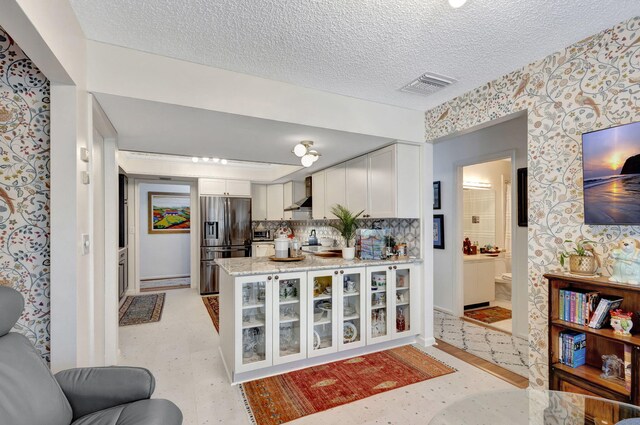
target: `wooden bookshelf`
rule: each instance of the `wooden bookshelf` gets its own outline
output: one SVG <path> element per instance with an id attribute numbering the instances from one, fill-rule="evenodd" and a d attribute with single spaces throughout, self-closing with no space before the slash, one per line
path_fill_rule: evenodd
<path id="1" fill-rule="evenodd" d="M 588 326 L 561 320 L 559 316 L 560 289 L 596 291 L 603 295 L 623 298 L 621 309 L 634 312 L 634 319 L 640 314 L 640 286 L 610 282 L 605 278 L 583 278 L 565 274 L 545 274 L 549 284 L 548 298 L 549 338 L 549 364 L 550 390 L 577 392 L 612 399 L 640 406 L 640 333 L 626 337 L 615 334 L 609 324 L 605 323 L 601 329 L 595 329 Z M 586 333 L 586 364 L 575 368 L 560 363 L 558 358 L 559 346 L 559 333 L 565 330 L 571 330 Z M 602 355 L 613 354 L 624 360 L 625 347 L 631 347 L 631 384 L 626 386 L 624 380 L 601 378 Z M 640 332 L 638 322 L 634 320 L 635 326 L 631 331 Z"/>

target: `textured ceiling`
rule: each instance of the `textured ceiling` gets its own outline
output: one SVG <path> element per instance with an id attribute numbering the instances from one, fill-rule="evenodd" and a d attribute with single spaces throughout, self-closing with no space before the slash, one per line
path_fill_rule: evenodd
<path id="1" fill-rule="evenodd" d="M 98 41 L 354 97 L 421 110 L 426 110 L 493 79 L 549 54 L 583 38 L 640 13 L 640 0 L 471 0 L 461 9 L 451 9 L 446 0 L 192 0 L 188 1 L 164 0 L 71 0 L 86 36 Z M 460 79 L 456 85 L 428 97 L 398 92 L 398 89 L 427 70 Z"/>

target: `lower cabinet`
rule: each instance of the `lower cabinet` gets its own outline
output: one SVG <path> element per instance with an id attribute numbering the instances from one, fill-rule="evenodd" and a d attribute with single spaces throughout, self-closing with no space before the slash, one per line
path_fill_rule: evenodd
<path id="1" fill-rule="evenodd" d="M 490 258 L 479 260 L 468 260 L 464 261 L 463 271 L 464 275 L 463 279 L 464 285 L 464 306 L 472 305 L 489 302 L 495 300 L 495 267 L 494 258 Z"/>
<path id="2" fill-rule="evenodd" d="M 419 299 L 413 288 L 414 271 L 413 264 L 394 266 L 363 267 L 236 277 L 227 282 L 233 285 L 234 311 L 234 373 L 242 373 L 299 360 L 315 357 L 417 334 L 417 308 L 412 304 Z"/>

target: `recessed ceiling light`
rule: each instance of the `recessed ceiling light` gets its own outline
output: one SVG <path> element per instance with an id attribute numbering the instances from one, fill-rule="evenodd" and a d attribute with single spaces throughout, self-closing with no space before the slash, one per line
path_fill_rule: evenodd
<path id="1" fill-rule="evenodd" d="M 468 0 L 448 0 L 449 4 L 452 8 L 459 8 L 463 6 L 467 1 Z"/>
<path id="2" fill-rule="evenodd" d="M 225 165 L 229 162 L 225 159 L 222 159 L 220 160 L 221 164 Z"/>
<path id="3" fill-rule="evenodd" d="M 216 157 L 212 158 L 213 162 L 216 163 L 220 162 L 220 159 L 218 158 L 214 158 Z"/>
<path id="4" fill-rule="evenodd" d="M 198 162 L 198 158 L 196 157 L 192 157 L 192 161 L 193 163 L 197 163 Z"/>
<path id="5" fill-rule="evenodd" d="M 209 158 L 207 157 L 202 157 L 202 159 L 204 162 L 208 162 L 209 160 Z"/>

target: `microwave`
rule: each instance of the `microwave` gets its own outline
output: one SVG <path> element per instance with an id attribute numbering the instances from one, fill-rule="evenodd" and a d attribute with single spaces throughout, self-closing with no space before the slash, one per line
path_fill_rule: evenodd
<path id="1" fill-rule="evenodd" d="M 273 240 L 272 234 L 271 230 L 265 229 L 257 230 L 259 229 L 253 229 L 252 232 L 252 240 L 255 241 L 269 241 Z"/>

